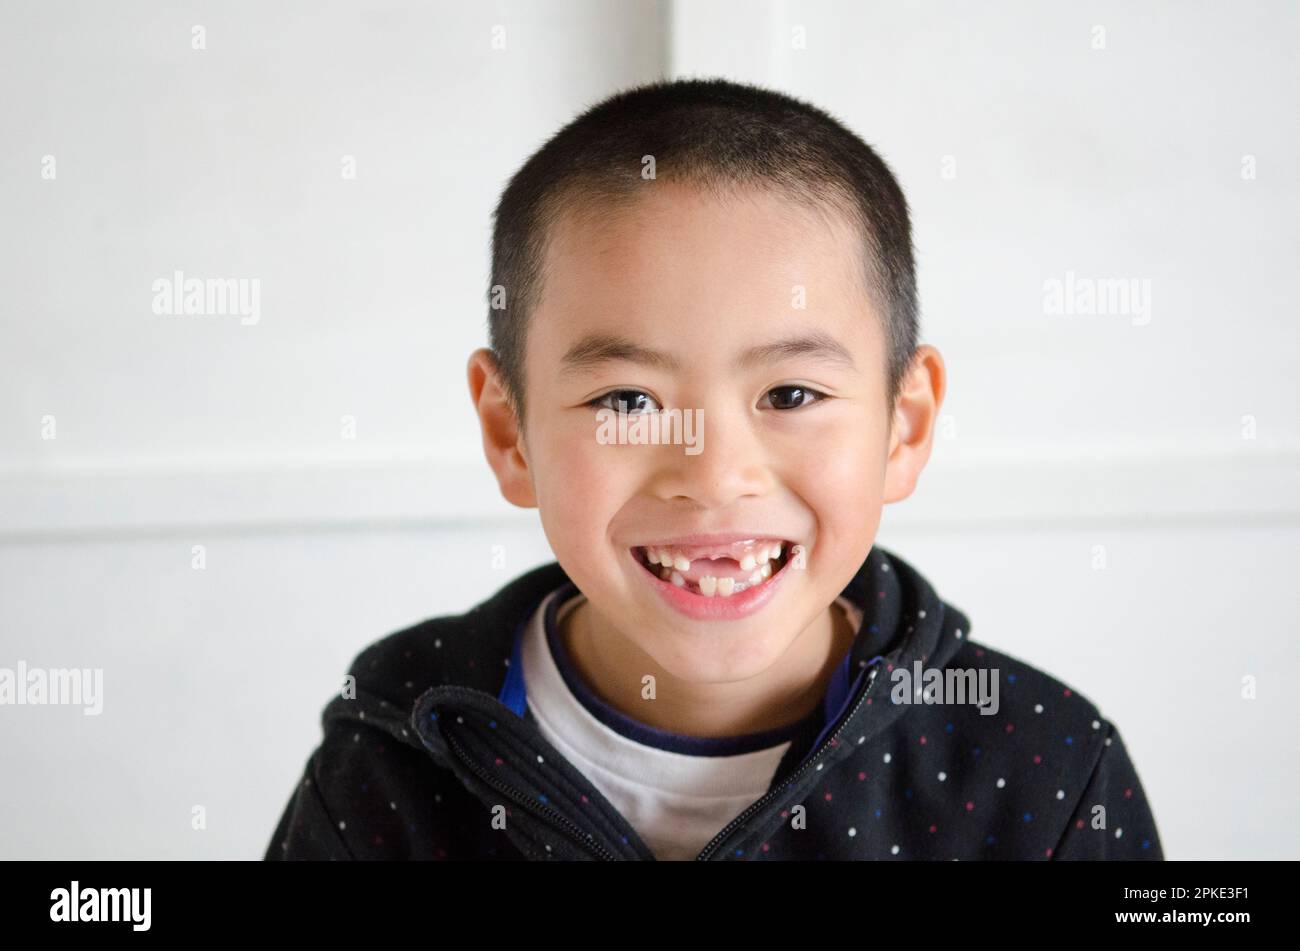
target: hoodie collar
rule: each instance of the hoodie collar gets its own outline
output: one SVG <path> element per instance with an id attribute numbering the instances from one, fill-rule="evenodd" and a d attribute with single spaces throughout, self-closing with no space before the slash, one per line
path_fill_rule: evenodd
<path id="1" fill-rule="evenodd" d="M 861 703 L 870 669 L 881 662 L 886 673 L 898 666 L 909 668 L 917 661 L 929 666 L 942 666 L 956 651 L 970 626 L 964 614 L 941 601 L 926 579 L 903 559 L 877 546 L 873 548 L 841 594 L 862 608 L 862 621 L 851 649 L 832 675 L 824 702 L 825 726 L 809 751 L 813 755 L 837 725 L 865 736 L 885 728 L 904 712 L 906 705 Z M 430 688 L 416 701 L 417 710 L 428 710 L 455 697 L 464 697 L 466 689 L 484 695 L 474 704 L 522 719 L 526 717 L 526 689 L 523 676 L 522 643 L 528 621 L 547 595 L 572 581 L 555 561 L 519 576 L 471 612 L 476 629 L 509 634 L 510 658 L 505 676 L 490 694 L 485 683 L 448 683 Z M 413 709 L 411 721 L 422 733 L 429 729 L 428 716 L 417 718 Z M 848 721 L 840 722 L 851 711 L 855 714 Z"/>
<path id="2" fill-rule="evenodd" d="M 522 666 L 515 655 L 503 681 L 484 670 L 496 665 L 458 666 L 458 678 L 427 689 L 417 699 L 405 723 L 392 723 L 389 731 L 426 750 L 494 804 L 504 798 L 564 829 L 587 857 L 653 859 L 642 839 L 577 769 L 548 742 L 531 719 L 516 712 L 522 693 Z M 728 824 L 701 852 L 699 859 L 724 859 L 750 828 L 762 828 L 781 804 L 804 795 L 824 769 L 833 768 L 863 743 L 892 726 L 909 705 L 878 701 L 888 695 L 885 689 L 873 690 L 880 673 L 915 664 L 942 667 L 956 652 L 970 626 L 962 612 L 943 603 L 924 578 L 903 559 L 874 547 L 842 593 L 863 608 L 863 620 L 852 648 L 828 687 L 825 728 L 798 762 L 781 763 L 767 793 Z M 557 563 L 546 564 L 519 577 L 460 619 L 476 658 L 495 648 L 503 658 L 543 598 L 569 580 Z M 365 710 L 334 701 L 339 716 L 366 718 Z M 584 805 L 588 800 L 605 804 L 595 811 Z"/>
<path id="3" fill-rule="evenodd" d="M 879 620 L 868 617 L 867 606 L 870 602 L 863 590 L 865 580 L 860 573 L 842 593 L 863 611 L 863 622 L 857 631 L 853 646 L 833 672 L 823 703 L 823 721 L 829 727 L 852 698 L 862 670 L 881 659 L 881 654 L 872 652 L 887 647 L 884 639 L 877 636 L 882 628 Z M 536 607 L 519 618 L 512 637 L 512 647 L 506 676 L 497 697 L 498 701 L 521 718 L 525 717 L 527 708 L 527 690 L 522 659 L 524 641 Z M 560 596 L 550 598 L 546 608 L 545 629 L 549 631 L 555 625 L 559 607 L 580 590 L 566 577 Z M 855 666 L 855 660 L 861 661 L 870 654 L 870 658 Z M 821 742 L 825 730 L 814 745 Z"/>

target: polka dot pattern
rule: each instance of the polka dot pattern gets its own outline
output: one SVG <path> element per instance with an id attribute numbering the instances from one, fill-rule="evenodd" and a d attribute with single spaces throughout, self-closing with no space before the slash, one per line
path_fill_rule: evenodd
<path id="1" fill-rule="evenodd" d="M 941 601 L 926 580 L 905 561 L 876 547 L 845 591 L 866 613 L 854 649 L 855 671 L 874 665 L 879 675 L 862 679 L 821 742 L 777 774 L 769 791 L 723 830 L 703 857 L 723 861 L 839 860 L 1164 859 L 1154 817 L 1119 732 L 1083 694 L 1023 661 L 972 640 L 970 623 L 960 610 Z M 537 860 L 654 858 L 635 831 L 579 770 L 542 739 L 534 721 L 502 703 L 517 629 L 548 594 L 569 581 L 556 562 L 526 572 L 466 614 L 434 618 L 389 635 L 364 649 L 351 664 L 357 696 L 332 698 L 322 714 L 324 737 L 312 754 L 266 849 L 266 860 Z M 926 667 L 999 671 L 997 712 L 987 715 L 972 703 L 930 703 L 932 692 L 902 703 L 891 700 L 891 673 L 918 661 Z"/>

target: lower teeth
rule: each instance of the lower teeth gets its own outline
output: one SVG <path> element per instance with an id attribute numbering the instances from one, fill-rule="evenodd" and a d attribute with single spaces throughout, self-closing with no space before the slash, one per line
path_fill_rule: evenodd
<path id="1" fill-rule="evenodd" d="M 661 568 L 659 572 L 660 578 L 695 594 L 704 594 L 697 582 L 693 582 L 683 579 L 679 582 L 672 579 L 674 572 L 667 568 Z M 761 579 L 757 582 L 747 583 L 738 581 L 733 584 L 731 595 L 738 594 L 751 587 L 761 583 Z M 722 594 L 717 588 L 712 596 L 725 597 L 731 596 Z"/>
<path id="2" fill-rule="evenodd" d="M 701 589 L 699 583 L 686 580 L 676 571 L 665 566 L 647 566 L 650 570 L 655 571 L 662 580 L 673 584 L 697 595 L 724 598 L 738 594 L 752 587 L 756 587 L 768 579 L 782 567 L 773 560 L 770 564 L 770 572 L 765 578 L 760 575 L 761 569 L 755 570 L 748 581 L 735 581 L 730 594 L 723 594 L 716 586 L 712 595 L 706 595 Z"/>

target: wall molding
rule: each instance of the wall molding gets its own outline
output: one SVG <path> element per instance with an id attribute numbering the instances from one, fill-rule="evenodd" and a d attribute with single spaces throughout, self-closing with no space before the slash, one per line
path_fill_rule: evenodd
<path id="1" fill-rule="evenodd" d="M 538 513 L 505 503 L 485 462 L 404 457 L 358 463 L 341 461 L 275 462 L 245 467 L 194 462 L 0 473 L 0 542 L 91 537 L 170 535 L 200 531 L 289 533 L 322 530 L 416 529 L 504 523 L 535 524 Z M 912 498 L 887 507 L 884 524 L 890 528 L 957 529 L 1004 525 L 1053 526 L 1122 521 L 1135 523 L 1208 520 L 1285 521 L 1300 517 L 1300 452 L 1250 449 L 1236 451 L 1142 454 L 1076 450 L 1067 455 L 1023 455 L 990 453 L 962 459 L 936 458 L 929 464 Z"/>

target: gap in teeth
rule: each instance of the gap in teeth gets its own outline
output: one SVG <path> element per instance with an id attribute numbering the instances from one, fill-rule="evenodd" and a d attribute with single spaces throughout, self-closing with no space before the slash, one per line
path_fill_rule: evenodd
<path id="1" fill-rule="evenodd" d="M 788 543 L 780 542 L 756 546 L 747 551 L 740 564 L 743 570 L 751 570 L 750 576 L 744 581 L 728 578 L 717 578 L 705 575 L 696 583 L 686 580 L 681 572 L 688 570 L 691 562 L 667 549 L 642 548 L 641 553 L 646 563 L 665 581 L 706 597 L 729 597 L 764 582 L 785 564 L 782 556 L 788 554 Z M 763 557 L 756 559 L 755 552 Z"/>
<path id="2" fill-rule="evenodd" d="M 788 545 L 783 541 L 751 545 L 742 556 L 739 562 L 741 569 L 745 571 L 753 571 L 766 563 L 777 562 L 787 551 Z M 692 562 L 682 554 L 673 550 L 669 547 L 659 548 L 647 547 L 642 550 L 650 565 L 664 567 L 682 572 L 688 571 Z"/>

